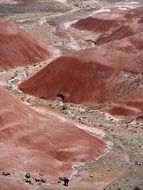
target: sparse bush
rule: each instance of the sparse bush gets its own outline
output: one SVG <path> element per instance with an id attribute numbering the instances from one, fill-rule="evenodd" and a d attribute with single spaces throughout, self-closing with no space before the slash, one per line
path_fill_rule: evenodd
<path id="1" fill-rule="evenodd" d="M 67 104 L 66 106 L 65 104 L 61 106 L 61 110 L 63 110 L 63 111 L 68 109 Z"/>

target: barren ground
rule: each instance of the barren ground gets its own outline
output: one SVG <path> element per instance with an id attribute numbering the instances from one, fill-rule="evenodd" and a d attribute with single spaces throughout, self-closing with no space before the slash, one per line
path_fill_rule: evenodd
<path id="1" fill-rule="evenodd" d="M 136 185 L 143 189 L 143 131 L 143 125 L 142 121 L 117 119 L 103 112 L 106 105 L 97 105 L 91 108 L 91 107 L 66 103 L 64 104 L 58 101 L 43 100 L 24 94 L 17 88 L 17 84 L 27 76 L 35 73 L 47 64 L 51 60 L 40 63 L 39 65 L 26 66 L 26 68 L 21 67 L 7 71 L 0 71 L 0 84 L 21 99 L 22 101 L 38 111 L 46 114 L 48 109 L 52 110 L 66 118 L 89 126 L 93 129 L 95 127 L 104 130 L 107 134 L 107 138 L 113 142 L 113 146 L 110 152 L 95 162 L 88 162 L 83 166 L 77 167 L 77 173 L 71 177 L 69 186 L 66 189 L 73 190 L 104 190 L 102 189 L 111 190 L 116 190 L 120 188 L 123 190 L 132 190 Z M 92 47 L 92 44 L 81 40 L 78 46 L 74 39 L 69 38 L 62 33 L 59 29 L 59 26 L 64 23 L 80 18 L 92 11 L 113 6 L 133 6 L 131 7 L 141 6 L 141 1 L 125 1 L 120 3 L 119 1 L 90 1 L 86 0 L 82 1 L 77 0 L 57 1 L 48 0 L 40 1 L 28 1 L 28 0 L 23 3 L 18 4 L 16 3 L 8 4 L 10 1 L 6 4 L 0 1 L 0 18 L 8 20 L 20 25 L 20 27 L 35 34 L 39 38 L 51 45 L 56 47 L 63 53 L 77 49 L 83 49 L 88 47 Z M 31 189 L 40 190 L 56 190 L 65 189 L 65 188 L 62 184 L 58 184 L 56 180 L 51 184 L 34 184 L 27 186 Z M 22 181 L 22 178 L 18 176 L 7 177 L 7 179 L 15 178 Z"/>

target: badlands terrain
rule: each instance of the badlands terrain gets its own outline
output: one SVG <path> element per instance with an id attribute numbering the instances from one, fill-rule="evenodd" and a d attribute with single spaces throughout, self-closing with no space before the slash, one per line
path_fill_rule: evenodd
<path id="1" fill-rule="evenodd" d="M 143 4 L 142 0 L 128 0 L 122 1 L 114 0 L 0 0 L 0 151 L 0 190 L 103 190 L 143 190 Z M 69 179 L 69 186 L 64 186 L 63 182 L 59 181 L 59 177 L 65 177 Z"/>

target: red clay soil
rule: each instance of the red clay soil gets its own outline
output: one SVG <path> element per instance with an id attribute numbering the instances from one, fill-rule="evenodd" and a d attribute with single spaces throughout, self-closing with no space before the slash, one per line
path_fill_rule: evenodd
<path id="1" fill-rule="evenodd" d="M 141 115 L 141 111 L 133 109 L 131 108 L 133 107 L 127 107 L 123 105 L 119 105 L 121 106 L 115 106 L 111 109 L 110 109 L 108 113 L 114 116 L 129 117 L 131 117 L 136 116 L 136 117 Z"/>
<path id="2" fill-rule="evenodd" d="M 73 27 L 80 30 L 85 30 L 93 32 L 95 32 L 98 34 L 100 34 L 96 41 L 96 44 L 101 44 L 116 40 L 118 40 L 134 35 L 134 34 L 142 31 L 143 29 L 143 21 L 142 23 L 143 18 L 142 17 L 143 7 L 139 7 L 141 8 L 137 8 L 130 10 L 126 11 L 120 10 L 116 10 L 116 11 L 111 9 L 111 12 L 103 13 L 99 13 L 95 15 L 82 19 L 71 25 Z"/>
<path id="3" fill-rule="evenodd" d="M 127 104 L 126 105 L 137 108 L 137 109 L 141 109 L 143 112 L 143 100 L 142 99 L 138 100 L 137 99 L 133 99 L 131 100 L 123 101 Z"/>
<path id="4" fill-rule="evenodd" d="M 143 32 L 141 31 L 136 33 L 136 30 L 133 36 L 114 41 L 109 42 L 93 48 L 79 51 L 75 52 L 65 56 L 60 57 L 49 64 L 44 68 L 33 76 L 22 82 L 19 86 L 20 89 L 26 93 L 42 98 L 47 99 L 56 99 L 58 93 L 63 93 L 66 102 L 90 104 L 103 103 L 109 102 L 117 103 L 121 104 L 121 108 L 125 104 L 121 110 L 127 112 L 124 109 L 125 106 L 130 106 L 127 102 L 129 100 L 135 104 L 131 104 L 131 110 L 129 109 L 129 113 L 125 113 L 124 116 L 131 115 L 135 115 L 132 111 L 135 108 L 139 109 L 139 111 L 143 112 L 143 108 L 138 106 L 138 100 L 143 101 L 143 66 L 142 62 L 143 58 Z M 140 21 L 143 16 L 141 13 L 142 7 L 126 13 L 126 18 L 131 18 L 131 12 L 138 21 L 134 26 L 135 30 L 142 27 Z M 119 116 L 121 111 L 119 111 Z"/>
<path id="5" fill-rule="evenodd" d="M 0 178 L 0 190 L 27 190 L 27 189 L 24 184 L 23 184 L 19 182 L 14 180 L 10 180 L 2 178 Z"/>
<path id="6" fill-rule="evenodd" d="M 73 27 L 80 30 L 85 30 L 95 32 L 106 32 L 112 28 L 118 27 L 119 26 L 124 23 L 125 23 L 126 19 L 124 17 L 125 12 L 120 10 L 113 11 L 112 9 L 112 13 L 108 12 L 106 12 L 98 13 L 94 15 L 94 14 L 90 16 L 79 20 L 71 25 Z"/>
<path id="7" fill-rule="evenodd" d="M 10 95 L 4 90 L 0 89 L 0 132 L 0 149 L 2 153 L 0 156 L 0 171 L 14 171 L 14 173 L 24 172 L 28 171 L 32 174 L 37 174 L 41 172 L 51 180 L 56 179 L 60 176 L 68 176 L 72 174 L 73 170 L 72 168 L 74 164 L 82 163 L 88 160 L 95 160 L 99 156 L 105 153 L 106 146 L 105 142 L 101 139 L 94 137 L 90 135 L 86 132 L 80 129 L 73 124 L 66 120 L 50 112 L 45 116 L 37 112 L 30 108 L 26 105 L 22 104 L 18 99 Z"/>
<path id="8" fill-rule="evenodd" d="M 93 59 L 81 55 L 79 58 L 75 56 L 63 56 L 57 59 L 51 63 L 46 67 L 36 74 L 30 78 L 26 80 L 19 85 L 19 88 L 25 92 L 23 93 L 27 93 L 46 99 L 55 99 L 58 93 L 63 93 L 66 101 L 76 103 L 99 102 L 102 98 L 102 94 L 107 93 L 108 88 L 114 79 L 116 75 L 115 74 L 116 69 L 111 67 L 106 63 L 102 64 L 99 62 Z"/>
<path id="9" fill-rule="evenodd" d="M 139 54 L 135 53 L 131 55 L 120 50 L 116 50 L 114 56 L 112 56 L 113 49 L 110 49 L 110 45 L 105 47 L 95 48 L 77 52 L 71 55 L 63 56 L 59 58 L 52 62 L 39 72 L 35 74 L 35 75 L 24 81 L 18 87 L 26 93 L 42 98 L 49 99 L 55 99 L 58 93 L 61 92 L 63 93 L 67 102 L 80 103 L 100 103 L 108 101 L 120 101 L 130 95 L 131 96 L 135 92 L 140 89 L 139 96 L 142 94 L 142 91 L 139 84 L 142 82 L 143 78 L 141 74 L 142 69 L 142 65 L 140 63 L 140 59 L 134 63 L 134 60 L 139 58 Z M 108 51 L 107 55 L 103 54 Z M 131 73 L 134 71 L 136 73 Z"/>
<path id="10" fill-rule="evenodd" d="M 61 57 L 52 62 L 39 72 L 35 74 L 35 75 L 24 81 L 18 87 L 26 93 L 46 99 L 56 99 L 58 93 L 62 92 L 65 97 L 65 101 L 69 102 L 90 104 L 103 103 L 110 101 L 117 103 L 119 102 L 128 106 L 127 101 L 128 99 L 134 102 L 133 108 L 136 108 L 135 103 L 139 98 L 142 102 L 143 92 L 142 86 L 143 80 L 142 72 L 143 68 L 141 63 L 142 57 L 142 48 L 138 53 L 134 52 L 126 52 L 119 49 L 122 42 L 112 47 L 110 43 L 103 47 L 98 48 L 81 51 L 69 56 L 69 55 Z M 131 49 L 135 49 L 132 43 Z M 114 56 L 112 56 L 113 48 L 114 50 Z M 129 111 L 129 115 L 134 113 Z M 143 111 L 142 106 L 139 110 Z M 124 44 L 123 42 L 123 47 L 125 47 Z M 108 53 L 106 56 L 106 51 Z"/>
<path id="11" fill-rule="evenodd" d="M 5 70 L 16 67 L 20 66 L 24 66 L 30 64 L 36 63 L 47 59 L 50 55 L 50 53 L 47 46 L 34 38 L 31 34 L 28 33 L 23 31 L 18 27 L 14 24 L 7 22 L 9 21 L 0 20 L 0 68 L 1 70 L 5 69 Z"/>

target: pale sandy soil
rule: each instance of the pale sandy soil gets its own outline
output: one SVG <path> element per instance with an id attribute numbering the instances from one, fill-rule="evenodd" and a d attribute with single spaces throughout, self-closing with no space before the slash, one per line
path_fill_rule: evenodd
<path id="1" fill-rule="evenodd" d="M 13 0 L 0 0 L 0 4 L 17 4 L 17 1 Z"/>

